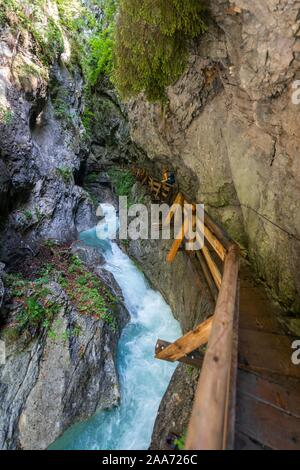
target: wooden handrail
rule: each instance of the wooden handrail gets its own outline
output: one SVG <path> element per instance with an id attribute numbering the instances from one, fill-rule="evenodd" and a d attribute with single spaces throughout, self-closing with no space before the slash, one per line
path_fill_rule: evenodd
<path id="1" fill-rule="evenodd" d="M 234 437 L 237 361 L 237 339 L 239 308 L 239 284 L 238 280 L 239 266 L 239 248 L 237 244 L 233 243 L 223 229 L 205 212 L 204 229 L 204 237 L 224 264 L 223 276 L 205 244 L 201 251 L 187 252 L 192 267 L 197 275 L 198 271 L 197 259 L 216 303 L 215 311 L 213 316 L 173 343 L 158 340 L 156 347 L 156 357 L 168 361 L 178 361 L 202 368 L 196 392 L 186 440 L 186 450 L 219 450 L 233 447 Z M 173 262 L 188 229 L 188 223 L 185 219 L 167 257 L 168 262 Z M 182 193 L 178 193 L 163 225 L 171 222 L 178 208 L 190 203 Z M 161 186 L 149 176 L 146 181 L 158 198 Z M 208 341 L 208 346 L 204 358 L 197 349 Z M 200 233 L 196 230 L 196 239 L 201 243 Z M 196 217 L 194 216 L 192 224 L 194 228 Z"/>
<path id="2" fill-rule="evenodd" d="M 231 370 L 232 356 L 233 326 L 236 301 L 239 266 L 239 247 L 235 244 L 231 244 L 228 248 L 228 252 L 225 259 L 223 278 L 216 306 L 212 328 L 195 397 L 193 408 L 189 425 L 186 446 L 186 450 L 221 450 L 225 441 L 224 435 L 227 431 L 225 425 L 225 411 L 228 400 L 228 383 Z"/>

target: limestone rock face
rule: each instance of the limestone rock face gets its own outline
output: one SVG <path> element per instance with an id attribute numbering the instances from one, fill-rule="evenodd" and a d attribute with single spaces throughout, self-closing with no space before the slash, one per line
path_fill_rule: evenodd
<path id="1" fill-rule="evenodd" d="M 40 450 L 45 449 L 69 427 L 75 423 L 87 419 L 96 412 L 118 405 L 120 397 L 119 381 L 115 362 L 117 343 L 122 329 L 130 317 L 122 302 L 120 291 L 113 278 L 107 271 L 104 277 L 98 264 L 101 260 L 94 249 L 79 245 L 73 247 L 73 251 L 92 267 L 114 294 L 119 296 L 120 302 L 115 305 L 115 315 L 118 320 L 118 329 L 113 329 L 103 320 L 98 320 L 86 315 L 80 314 L 73 305 L 60 285 L 54 282 L 47 286 L 51 292 L 49 299 L 61 307 L 54 320 L 50 330 L 43 329 L 39 336 L 29 342 L 23 334 L 19 340 L 6 343 L 6 363 L 0 367 L 0 449 L 25 449 Z"/>
<path id="2" fill-rule="evenodd" d="M 5 292 L 5 289 L 3 281 L 3 277 L 5 265 L 3 265 L 5 264 L 0 262 L 0 309 L 2 305 Z"/>
<path id="3" fill-rule="evenodd" d="M 198 379 L 199 375 L 199 371 L 182 364 L 180 364 L 175 371 L 167 390 L 161 402 L 153 431 L 150 450 L 166 450 L 170 451 L 170 445 L 167 444 L 172 434 L 179 437 L 185 437 L 188 426 Z"/>
<path id="4" fill-rule="evenodd" d="M 95 223 L 94 210 L 91 202 L 84 190 L 76 184 L 78 175 L 87 153 L 84 131 L 80 116 L 82 109 L 83 81 L 80 73 L 75 66 L 71 72 L 62 60 L 54 63 L 50 70 L 43 65 L 34 53 L 34 47 L 29 36 L 21 39 L 7 27 L 1 27 L 0 50 L 1 59 L 0 68 L 0 137 L 1 141 L 0 158 L 0 218 L 1 258 L 8 262 L 16 250 L 32 247 L 39 239 L 52 238 L 62 241 L 73 239 L 81 230 L 92 227 Z"/>
<path id="5" fill-rule="evenodd" d="M 94 172 L 98 173 L 110 167 L 121 163 L 123 164 L 140 156 L 140 153 L 131 139 L 126 107 L 120 101 L 111 83 L 107 79 L 103 78 L 97 85 L 92 104 L 94 118 L 92 126 L 92 133 L 93 137 L 87 163 L 88 172 L 92 173 Z"/>
<path id="6" fill-rule="evenodd" d="M 260 276 L 265 280 L 275 296 L 292 312 L 299 312 L 300 286 L 300 161 L 299 157 L 300 139 L 298 130 L 300 107 L 292 103 L 293 82 L 300 78 L 300 29 L 299 10 L 300 4 L 298 0 L 235 1 L 211 0 L 212 22 L 207 33 L 194 44 L 191 51 L 188 69 L 178 82 L 168 90 L 169 106 L 164 115 L 159 105 L 146 103 L 141 96 L 129 104 L 129 112 L 132 139 L 144 150 L 155 165 L 161 167 L 166 164 L 174 168 L 181 190 L 199 201 L 204 202 L 208 211 L 227 228 L 230 234 L 247 249 L 251 261 Z"/>

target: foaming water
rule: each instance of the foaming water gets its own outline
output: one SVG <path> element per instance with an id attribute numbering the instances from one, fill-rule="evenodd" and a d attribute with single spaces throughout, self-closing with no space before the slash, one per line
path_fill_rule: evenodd
<path id="1" fill-rule="evenodd" d="M 159 293 L 151 289 L 143 274 L 137 268 L 127 255 L 123 253 L 115 243 L 108 240 L 98 240 L 96 228 L 81 234 L 81 238 L 87 245 L 99 247 L 103 252 L 106 260 L 105 268 L 113 274 L 122 291 L 126 305 L 131 317 L 131 321 L 124 329 L 119 343 L 117 360 L 122 396 L 120 406 L 111 410 L 97 413 L 90 419 L 72 427 L 58 440 L 50 448 L 55 449 L 128 450 L 142 450 L 149 448 L 153 426 L 159 405 L 176 365 L 153 359 L 155 342 L 160 337 L 172 342 L 181 335 L 179 324 L 172 315 L 170 308 Z M 110 231 L 116 222 L 114 212 L 109 206 L 104 204 L 103 208 L 106 221 L 101 228 L 101 233 L 105 233 L 109 236 Z"/>

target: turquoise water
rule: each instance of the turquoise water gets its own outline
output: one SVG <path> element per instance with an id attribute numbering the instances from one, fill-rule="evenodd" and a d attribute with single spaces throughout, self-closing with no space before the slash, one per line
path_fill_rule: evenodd
<path id="1" fill-rule="evenodd" d="M 106 261 L 106 269 L 113 274 L 122 291 L 126 305 L 131 317 L 131 321 L 124 329 L 118 346 L 118 366 L 122 396 L 120 406 L 109 411 L 99 412 L 87 421 L 74 426 L 52 445 L 51 449 L 79 450 L 83 449 L 94 450 L 143 450 L 149 447 L 152 432 L 159 405 L 176 365 L 154 359 L 154 348 L 158 337 L 172 342 L 181 335 L 180 326 L 172 315 L 170 308 L 159 293 L 152 289 L 143 275 L 129 258 L 119 248 L 114 242 L 107 241 L 108 246 L 98 239 L 96 235 L 96 228 L 82 234 L 80 238 L 89 245 L 97 246 L 103 250 Z M 106 221 L 104 225 L 104 231 L 109 233 L 109 227 L 114 223 L 113 219 L 114 215 L 108 206 L 103 205 Z"/>

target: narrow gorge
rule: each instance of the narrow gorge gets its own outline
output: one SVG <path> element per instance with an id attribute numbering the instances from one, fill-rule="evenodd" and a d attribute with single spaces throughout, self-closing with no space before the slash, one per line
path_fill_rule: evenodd
<path id="1" fill-rule="evenodd" d="M 203 221 L 204 244 L 208 231 L 214 242 L 220 229 L 240 253 L 237 305 L 239 338 L 236 342 L 235 384 L 235 449 L 300 447 L 299 399 L 293 401 L 300 389 L 300 365 L 291 362 L 294 343 L 300 335 L 300 135 L 298 130 L 300 106 L 300 0 L 226 0 L 158 2 L 125 0 L 0 0 L 0 450 L 183 450 L 189 441 L 187 436 L 202 368 L 192 363 L 199 355 L 205 371 L 206 352 L 213 346 L 208 340 L 173 362 L 155 359 L 157 339 L 168 345 L 216 315 L 226 270 L 216 255 L 210 257 L 218 279 L 195 266 L 195 258 L 184 249 L 184 233 L 171 262 L 166 261 L 174 248 L 175 229 L 170 240 L 162 239 L 163 219 L 158 219 L 158 236 L 121 239 L 112 234 L 120 233 L 121 213 L 119 197 L 127 197 L 128 207 L 143 206 L 150 214 L 153 204 L 172 203 L 178 193 L 187 201 L 204 205 L 206 216 L 216 224 L 216 232 Z M 284 418 L 243 407 L 258 391 L 261 379 L 268 394 L 258 402 L 274 399 L 271 410 L 279 408 Z M 276 439 L 256 430 L 277 421 Z M 251 388 L 246 401 L 243 386 Z M 164 198 L 164 183 L 170 193 Z M 255 420 L 259 413 L 264 425 Z M 263 350 L 266 362 L 260 364 Z"/>

